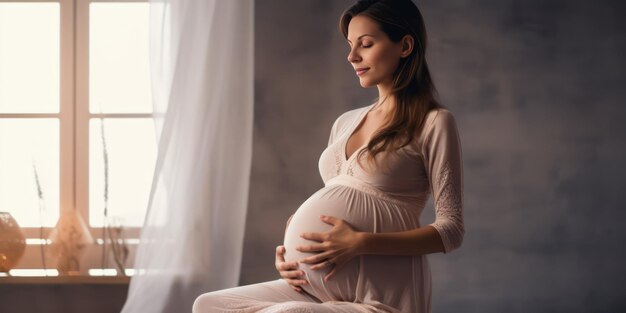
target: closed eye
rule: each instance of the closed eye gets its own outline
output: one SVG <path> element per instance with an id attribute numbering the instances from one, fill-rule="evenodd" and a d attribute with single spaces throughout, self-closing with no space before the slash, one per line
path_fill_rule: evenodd
<path id="1" fill-rule="evenodd" d="M 373 44 L 368 44 L 370 45 L 362 45 L 363 48 L 369 48 L 373 46 Z M 351 48 L 351 45 L 350 46 Z"/>

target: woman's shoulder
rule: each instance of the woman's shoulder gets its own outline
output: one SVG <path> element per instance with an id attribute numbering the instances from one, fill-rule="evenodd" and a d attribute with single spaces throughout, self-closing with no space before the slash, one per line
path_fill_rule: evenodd
<path id="1" fill-rule="evenodd" d="M 353 109 L 351 109 L 339 115 L 336 119 L 334 123 L 334 127 L 340 130 L 349 125 L 361 115 L 365 111 L 372 106 L 370 105 L 366 106 Z"/>
<path id="2" fill-rule="evenodd" d="M 417 150 L 421 151 L 425 146 L 433 137 L 443 133 L 457 132 L 456 123 L 453 113 L 448 109 L 444 107 L 438 107 L 430 110 L 426 113 L 422 127 L 417 130 L 413 142 L 416 146 Z"/>
<path id="3" fill-rule="evenodd" d="M 343 113 L 339 116 L 339 119 L 345 119 L 347 120 L 357 118 L 362 112 L 363 114 L 365 110 L 366 111 L 373 105 L 369 105 L 365 106 L 349 110 Z"/>
<path id="4" fill-rule="evenodd" d="M 456 121 L 454 116 L 452 112 L 448 109 L 444 107 L 439 107 L 429 110 L 431 111 L 427 112 L 424 124 L 424 130 L 423 134 L 427 135 L 435 130 L 442 129 L 447 129 L 451 127 L 456 127 Z"/>

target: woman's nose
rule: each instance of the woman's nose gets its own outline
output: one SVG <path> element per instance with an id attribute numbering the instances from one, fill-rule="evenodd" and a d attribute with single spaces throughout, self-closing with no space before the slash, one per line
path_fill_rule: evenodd
<path id="1" fill-rule="evenodd" d="M 360 61 L 360 56 L 356 53 L 354 49 L 351 49 L 349 54 L 348 55 L 347 59 L 350 63 L 354 63 Z"/>

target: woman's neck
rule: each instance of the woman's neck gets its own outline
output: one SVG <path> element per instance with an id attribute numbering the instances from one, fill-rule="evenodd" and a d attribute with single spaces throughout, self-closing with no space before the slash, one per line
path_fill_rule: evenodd
<path id="1" fill-rule="evenodd" d="M 394 96 L 390 94 L 391 88 L 384 84 L 379 84 L 377 85 L 379 93 L 378 101 L 375 105 L 372 111 L 380 112 L 385 114 L 390 112 L 394 109 L 396 101 Z"/>

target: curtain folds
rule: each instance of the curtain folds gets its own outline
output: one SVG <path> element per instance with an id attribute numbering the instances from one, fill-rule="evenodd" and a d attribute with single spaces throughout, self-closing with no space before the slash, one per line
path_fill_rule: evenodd
<path id="1" fill-rule="evenodd" d="M 156 312 L 190 312 L 195 298 L 201 293 L 237 286 L 239 280 L 248 193 L 252 148 L 253 96 L 253 0 L 150 0 L 151 19 L 150 32 L 152 84 L 155 119 L 159 148 L 148 209 L 135 261 L 136 275 L 132 278 L 123 313 Z"/>

